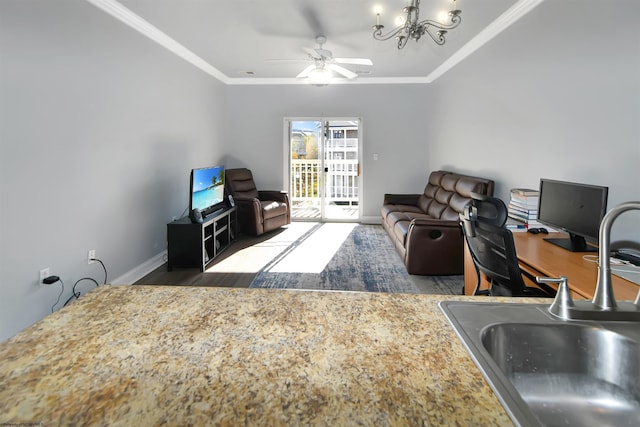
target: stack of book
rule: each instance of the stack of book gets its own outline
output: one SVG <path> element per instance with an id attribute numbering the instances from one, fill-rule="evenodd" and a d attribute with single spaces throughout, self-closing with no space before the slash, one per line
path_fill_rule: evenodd
<path id="1" fill-rule="evenodd" d="M 523 221 L 515 220 L 512 218 L 507 218 L 506 222 L 505 227 L 513 232 L 526 232 L 527 230 L 526 226 Z"/>
<path id="2" fill-rule="evenodd" d="M 525 188 L 513 188 L 510 193 L 510 200 L 508 206 L 508 217 L 515 220 L 515 224 L 522 223 L 525 229 L 544 226 L 537 221 L 539 195 L 539 191 Z M 514 223 L 514 221 L 509 222 Z"/>

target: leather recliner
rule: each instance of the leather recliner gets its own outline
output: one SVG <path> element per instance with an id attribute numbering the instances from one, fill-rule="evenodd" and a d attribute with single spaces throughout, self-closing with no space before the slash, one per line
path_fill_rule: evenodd
<path id="1" fill-rule="evenodd" d="M 226 169 L 225 174 L 225 187 L 227 194 L 232 196 L 237 207 L 239 232 L 256 236 L 289 224 L 291 220 L 291 206 L 288 191 L 259 191 L 256 187 L 251 170 L 244 168 Z"/>
<path id="2" fill-rule="evenodd" d="M 462 275 L 464 270 L 463 253 L 463 235 L 460 223 L 459 215 L 470 200 L 472 192 L 492 196 L 494 187 L 493 180 L 479 177 L 467 176 L 447 171 L 435 171 L 430 174 L 427 184 L 422 194 L 385 194 L 382 209 L 382 225 L 394 244 L 409 274 L 424 275 Z"/>

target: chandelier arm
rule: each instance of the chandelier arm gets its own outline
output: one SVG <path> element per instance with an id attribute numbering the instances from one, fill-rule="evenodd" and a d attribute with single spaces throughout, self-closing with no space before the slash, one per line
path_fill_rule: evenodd
<path id="1" fill-rule="evenodd" d="M 448 32 L 445 30 L 439 30 L 434 33 L 436 34 L 433 33 L 430 27 L 426 27 L 425 29 L 425 33 L 427 33 L 437 45 L 444 45 L 446 40 L 445 39 L 445 34 Z"/>
<path id="2" fill-rule="evenodd" d="M 376 25 L 372 28 L 374 29 L 373 34 L 374 39 L 381 41 L 385 41 L 397 36 L 401 32 L 403 31 L 405 27 L 404 25 L 396 27 L 390 31 L 386 34 L 382 34 L 383 25 Z"/>
<path id="3" fill-rule="evenodd" d="M 422 22 L 417 23 L 417 26 L 422 27 L 434 27 L 443 30 L 449 30 L 454 29 L 460 25 L 461 21 L 461 15 L 452 15 L 451 18 L 451 23 L 444 24 L 434 20 L 429 20 L 429 19 L 421 21 Z"/>

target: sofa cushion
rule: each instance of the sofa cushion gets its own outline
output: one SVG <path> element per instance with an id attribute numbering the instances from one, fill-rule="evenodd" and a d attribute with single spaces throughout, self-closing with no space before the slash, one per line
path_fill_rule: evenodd
<path id="1" fill-rule="evenodd" d="M 464 207 L 469 203 L 469 198 L 461 195 L 456 192 L 451 198 L 449 202 L 449 206 L 448 210 L 454 215 L 456 220 L 459 218 L 459 214 L 464 210 Z"/>
<path id="2" fill-rule="evenodd" d="M 431 172 L 428 179 L 428 184 L 432 184 L 432 185 L 437 187 L 441 186 L 441 182 L 443 177 L 447 175 L 451 174 L 451 172 L 445 171 L 434 171 L 436 172 Z"/>
<path id="3" fill-rule="evenodd" d="M 406 244 L 406 240 L 411 221 L 404 220 L 396 222 L 393 228 L 393 232 L 395 237 L 398 241 L 402 242 L 403 246 Z"/>
<path id="4" fill-rule="evenodd" d="M 427 214 L 436 219 L 440 219 L 442 215 L 443 211 L 444 212 L 448 205 L 439 201 L 435 199 L 434 199 L 429 206 L 428 211 L 427 209 Z"/>
<path id="5" fill-rule="evenodd" d="M 229 187 L 228 192 L 236 197 L 258 198 L 258 191 L 253 180 L 251 171 L 247 169 L 232 169 L 227 171 L 231 178 L 225 180 L 225 184 Z"/>
<path id="6" fill-rule="evenodd" d="M 427 215 L 418 211 L 395 211 L 391 212 L 387 215 L 386 222 L 390 225 L 402 220 L 409 221 L 416 217 Z"/>
<path id="7" fill-rule="evenodd" d="M 424 213 L 420 208 L 416 206 L 404 205 L 383 205 L 382 210 L 383 218 L 385 218 L 391 213 L 397 212 L 416 213 Z"/>
<path id="8" fill-rule="evenodd" d="M 416 218 L 432 218 L 428 215 L 420 212 L 391 212 L 387 217 L 387 224 L 392 225 L 399 221 L 410 221 Z"/>
<path id="9" fill-rule="evenodd" d="M 450 206 L 447 206 L 443 212 L 442 213 L 439 219 L 442 220 L 451 221 L 455 221 L 459 222 L 459 212 L 458 212 Z"/>
<path id="10" fill-rule="evenodd" d="M 433 197 L 425 194 L 423 194 L 419 197 L 417 207 L 424 213 L 428 212 L 429 207 L 430 205 L 433 201 Z M 425 193 L 430 193 L 434 194 L 437 189 L 437 187 L 429 187 L 429 184 L 425 190 Z"/>
<path id="11" fill-rule="evenodd" d="M 473 192 L 481 194 L 485 194 L 487 191 L 487 184 L 483 182 L 477 180 L 470 177 L 460 177 L 457 181 L 455 187 L 455 192 L 462 196 L 467 198 L 471 198 L 471 192 Z"/>

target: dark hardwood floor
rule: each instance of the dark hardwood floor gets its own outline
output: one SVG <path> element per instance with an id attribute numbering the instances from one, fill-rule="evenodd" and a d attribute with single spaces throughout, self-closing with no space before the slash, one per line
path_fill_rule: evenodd
<path id="1" fill-rule="evenodd" d="M 251 284 L 257 273 L 253 272 L 202 272 L 197 268 L 174 268 L 172 272 L 167 271 L 167 265 L 166 263 L 133 284 L 138 285 L 159 285 L 192 286 L 229 287 L 247 288 Z M 229 257 L 246 248 L 269 239 L 283 230 L 277 230 L 257 237 L 248 236 L 242 235 L 235 241 L 224 251 L 209 265 L 209 269 Z"/>

